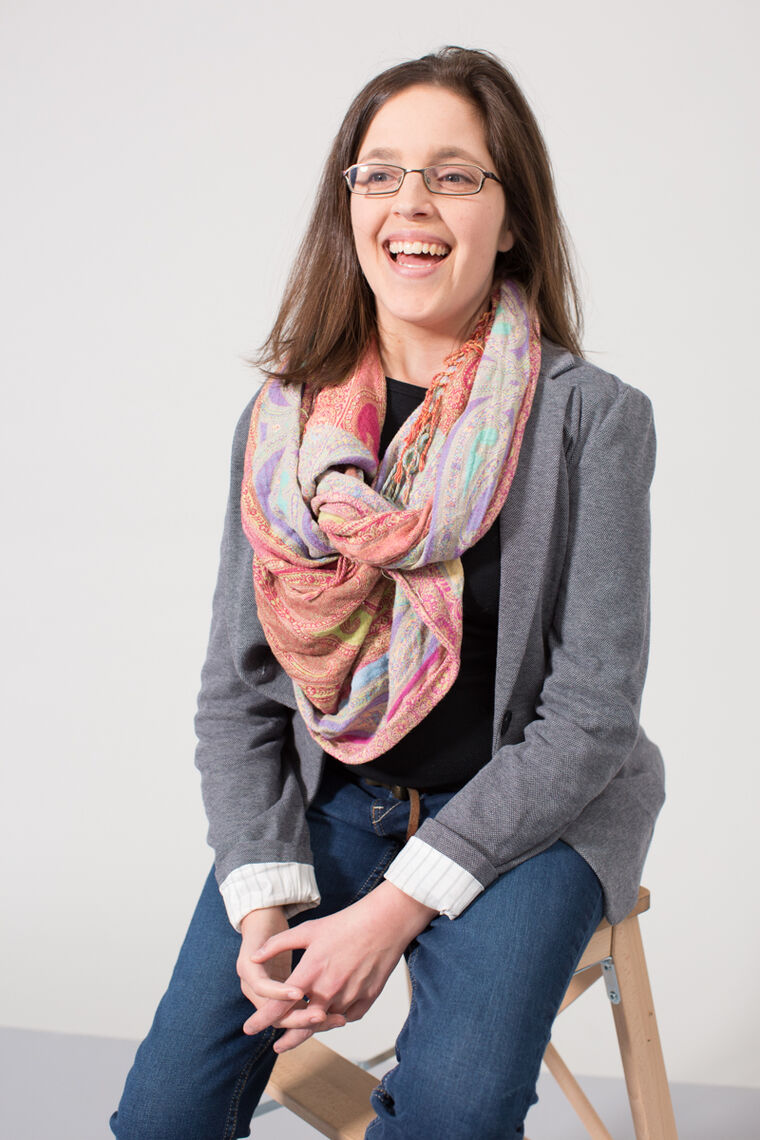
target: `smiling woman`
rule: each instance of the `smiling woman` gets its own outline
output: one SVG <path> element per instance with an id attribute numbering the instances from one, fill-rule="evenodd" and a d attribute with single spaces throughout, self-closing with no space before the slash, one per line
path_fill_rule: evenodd
<path id="1" fill-rule="evenodd" d="M 396 1045 L 398 1063 L 373 1092 L 370 1140 L 521 1137 L 554 1017 L 583 949 L 603 913 L 614 923 L 630 911 L 663 792 L 662 760 L 637 721 L 648 650 L 648 495 L 655 455 L 651 409 L 645 396 L 583 360 L 579 343 L 580 311 L 547 155 L 536 121 L 510 73 L 488 52 L 450 48 L 382 72 L 352 102 L 322 174 L 315 210 L 259 364 L 267 379 L 238 423 L 220 569 L 197 718 L 197 755 L 215 859 L 170 983 L 110 1123 L 120 1140 L 204 1140 L 245 1136 L 278 1054 L 367 1012 L 403 954 L 414 982 L 410 1012 Z"/>

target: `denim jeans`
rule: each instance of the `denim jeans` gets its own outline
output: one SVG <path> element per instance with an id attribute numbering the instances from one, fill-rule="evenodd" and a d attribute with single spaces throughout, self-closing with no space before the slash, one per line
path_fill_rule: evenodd
<path id="1" fill-rule="evenodd" d="M 365 1133 L 367 1140 L 491 1140 L 522 1137 L 524 1116 L 536 1099 L 535 1086 L 552 1023 L 575 967 L 602 914 L 602 891 L 595 873 L 572 848 L 560 841 L 493 881 L 455 921 L 439 915 L 404 951 L 413 984 L 410 1010 L 396 1043 L 396 1063 L 371 1095 L 376 1116 Z M 249 1125 L 276 1058 L 271 1046 L 284 1031 L 270 1028 L 251 1038 L 242 1033 L 242 1024 L 253 1008 L 241 993 L 235 966 L 240 940 L 228 921 L 214 877 L 209 875 L 151 1030 L 139 1048 L 111 1127 L 118 1140 L 229 1140 L 250 1135 Z M 387 790 L 328 769 L 308 814 L 313 858 L 322 904 L 293 918 L 290 925 L 333 912 L 352 903 L 374 888 L 405 841 L 410 805 Z M 420 821 L 436 814 L 453 793 L 422 794 Z"/>

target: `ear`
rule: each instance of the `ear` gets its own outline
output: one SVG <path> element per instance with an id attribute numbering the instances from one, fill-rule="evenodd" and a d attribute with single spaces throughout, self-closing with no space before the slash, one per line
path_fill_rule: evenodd
<path id="1" fill-rule="evenodd" d="M 513 231 L 510 227 L 509 215 L 505 212 L 505 217 L 499 235 L 497 247 L 499 252 L 507 252 L 515 245 L 515 237 Z"/>

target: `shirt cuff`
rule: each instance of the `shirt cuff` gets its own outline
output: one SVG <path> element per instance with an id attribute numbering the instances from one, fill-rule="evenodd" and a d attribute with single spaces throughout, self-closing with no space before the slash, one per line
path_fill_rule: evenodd
<path id="1" fill-rule="evenodd" d="M 230 872 L 221 885 L 220 889 L 229 920 L 239 934 L 242 918 L 252 910 L 274 906 L 283 906 L 286 918 L 290 918 L 305 910 L 319 905 L 321 898 L 317 885 L 313 867 L 308 864 L 289 862 L 284 863 L 264 862 L 243 865 Z"/>
<path id="2" fill-rule="evenodd" d="M 457 918 L 484 888 L 482 884 L 457 863 L 416 836 L 412 836 L 389 866 L 384 877 L 406 893 L 425 905 L 437 910 L 451 919 Z"/>

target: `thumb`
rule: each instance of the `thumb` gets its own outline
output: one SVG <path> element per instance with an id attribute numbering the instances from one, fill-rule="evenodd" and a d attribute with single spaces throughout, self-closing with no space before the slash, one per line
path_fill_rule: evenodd
<path id="1" fill-rule="evenodd" d="M 262 962 L 268 960 L 284 951 L 299 948 L 305 948 L 309 945 L 310 939 L 309 933 L 302 928 L 307 924 L 304 923 L 292 929 L 278 933 L 270 937 L 256 950 L 249 955 L 251 962 Z"/>

